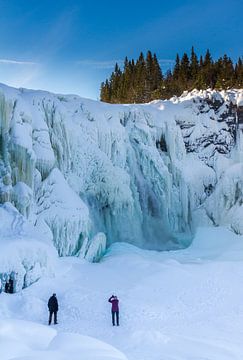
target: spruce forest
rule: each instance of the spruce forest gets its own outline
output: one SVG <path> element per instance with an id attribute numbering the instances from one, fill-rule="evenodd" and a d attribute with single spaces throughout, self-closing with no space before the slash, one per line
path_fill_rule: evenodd
<path id="1" fill-rule="evenodd" d="M 148 51 L 145 58 L 142 52 L 137 60 L 125 58 L 123 69 L 120 68 L 116 62 L 115 68 L 109 79 L 101 83 L 100 100 L 109 103 L 145 103 L 157 99 L 168 99 L 175 95 L 180 96 L 185 90 L 202 89 L 212 88 L 220 90 L 232 88 L 243 88 L 243 59 L 240 57 L 235 65 L 227 54 L 215 61 L 213 60 L 209 50 L 207 50 L 205 55 L 199 58 L 192 47 L 190 56 L 185 52 L 181 58 L 177 53 L 173 70 L 169 70 L 163 75 L 157 56 Z"/>

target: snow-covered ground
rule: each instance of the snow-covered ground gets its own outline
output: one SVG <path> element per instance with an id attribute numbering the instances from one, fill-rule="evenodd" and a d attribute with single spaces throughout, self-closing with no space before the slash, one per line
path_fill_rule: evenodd
<path id="1" fill-rule="evenodd" d="M 243 360 L 243 236 L 238 236 L 226 229 L 219 228 L 199 228 L 193 243 L 188 249 L 168 252 L 161 252 L 142 250 L 128 244 L 122 243 L 113 244 L 101 262 L 93 264 L 81 259 L 69 257 L 59 259 L 56 266 L 56 276 L 45 277 L 26 289 L 13 295 L 2 293 L 0 297 L 0 348 L 1 360 L 20 359 L 37 360 L 41 359 L 60 360 L 72 359 L 93 360 L 123 359 L 136 360 Z M 46 305 L 49 297 L 53 292 L 57 292 L 60 308 L 58 315 L 59 325 L 47 327 L 48 314 Z M 120 298 L 120 327 L 111 327 L 110 305 L 107 300 L 110 295 L 115 293 Z M 113 345 L 119 352 L 105 344 Z"/>

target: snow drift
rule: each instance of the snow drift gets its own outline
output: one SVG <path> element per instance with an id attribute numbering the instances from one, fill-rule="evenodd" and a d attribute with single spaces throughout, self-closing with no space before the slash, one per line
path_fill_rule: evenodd
<path id="1" fill-rule="evenodd" d="M 242 98 L 242 90 L 222 91 L 194 91 L 167 101 L 157 101 L 142 105 L 111 105 L 85 99 L 72 95 L 57 95 L 46 92 L 10 88 L 1 84 L 0 89 L 0 203 L 9 202 L 45 236 L 52 239 L 59 255 L 80 255 L 97 261 L 104 251 L 104 247 L 114 242 L 128 242 L 140 247 L 162 250 L 183 248 L 191 244 L 196 228 L 200 225 L 226 225 L 242 235 L 243 180 L 242 163 L 243 147 L 242 132 L 237 123 L 237 101 Z"/>
<path id="2" fill-rule="evenodd" d="M 60 333 L 45 326 L 26 321 L 8 319 L 7 321 L 1 320 L 0 323 L 0 332 L 1 338 L 0 342 L 1 346 L 1 360 L 11 360 L 39 360 L 44 359 L 49 360 L 66 360 L 70 359 L 77 360 L 81 358 L 84 360 L 126 360 L 127 358 L 119 351 L 112 346 L 94 338 L 77 334 L 64 332 Z"/>

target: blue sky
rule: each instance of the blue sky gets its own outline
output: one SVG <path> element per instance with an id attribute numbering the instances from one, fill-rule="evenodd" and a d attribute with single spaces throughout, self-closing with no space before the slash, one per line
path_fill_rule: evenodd
<path id="1" fill-rule="evenodd" d="M 189 52 L 192 44 L 199 54 L 205 52 L 208 47 L 215 58 L 226 53 L 231 56 L 234 60 L 243 55 L 243 0 L 204 1 L 190 0 L 181 1 L 177 0 L 165 1 L 117 1 L 45 0 L 0 0 L 0 81 L 13 86 L 47 90 L 65 93 L 76 93 L 85 97 L 98 98 L 100 83 L 111 73 L 115 61 L 123 61 L 125 56 L 137 58 L 141 50 L 145 52 L 149 49 L 157 54 L 163 69 L 170 67 L 178 51 L 180 55 L 185 51 Z"/>

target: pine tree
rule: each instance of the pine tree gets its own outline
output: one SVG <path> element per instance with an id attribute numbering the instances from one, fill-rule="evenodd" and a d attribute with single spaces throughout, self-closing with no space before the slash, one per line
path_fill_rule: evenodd
<path id="1" fill-rule="evenodd" d="M 243 86 L 243 62 L 241 58 L 239 58 L 237 63 L 235 67 L 234 82 L 235 87 L 240 88 L 242 88 Z"/>
<path id="2" fill-rule="evenodd" d="M 111 100 L 111 91 L 110 87 L 109 82 L 107 79 L 104 84 L 104 82 L 102 82 L 101 87 L 100 100 L 106 102 L 110 102 Z"/>
<path id="3" fill-rule="evenodd" d="M 142 103 L 146 101 L 144 92 L 146 84 L 146 65 L 143 53 L 141 51 L 139 58 L 136 63 L 135 70 L 136 73 L 135 78 L 135 90 L 136 94 L 135 98 L 135 102 L 138 102 Z"/>
<path id="4" fill-rule="evenodd" d="M 123 81 L 122 87 L 123 85 L 122 98 L 124 103 L 125 103 L 129 102 L 129 98 L 131 95 L 131 89 L 133 85 L 133 72 L 132 68 L 131 61 L 129 61 L 127 57 L 126 57 L 124 61 Z"/>
<path id="5" fill-rule="evenodd" d="M 144 102 L 149 102 L 151 99 L 151 93 L 153 89 L 153 59 L 151 51 L 149 51 L 147 52 L 146 61 L 146 76 L 145 80 L 144 97 Z"/>
<path id="6" fill-rule="evenodd" d="M 181 84 L 182 88 L 185 88 L 187 83 L 190 78 L 190 64 L 188 56 L 186 53 L 184 53 L 181 60 L 179 76 L 180 86 Z"/>
<path id="7" fill-rule="evenodd" d="M 204 89 L 206 86 L 205 85 L 203 71 L 203 59 L 202 55 L 200 56 L 198 72 L 196 78 L 195 83 L 195 87 L 198 89 Z"/>
<path id="8" fill-rule="evenodd" d="M 227 89 L 232 88 L 234 81 L 234 66 L 232 61 L 226 54 L 223 56 L 223 60 L 224 78 L 224 88 Z"/>
<path id="9" fill-rule="evenodd" d="M 173 80 L 177 80 L 176 81 L 179 79 L 180 73 L 180 58 L 178 53 L 176 56 L 175 64 L 173 72 Z"/>
<path id="10" fill-rule="evenodd" d="M 158 99 L 161 97 L 161 92 L 163 84 L 163 76 L 162 71 L 159 64 L 156 54 L 154 52 L 153 59 L 153 70 L 152 79 L 153 79 L 152 83 L 152 87 L 151 100 Z"/>
<path id="11" fill-rule="evenodd" d="M 121 76 L 122 78 L 122 73 L 117 63 L 116 62 L 114 71 L 112 74 L 110 79 L 111 95 L 111 102 L 114 103 L 119 103 L 120 84 Z"/>
<path id="12" fill-rule="evenodd" d="M 224 78 L 224 74 L 222 70 L 223 68 L 223 60 L 221 56 L 215 63 L 214 66 L 217 80 L 216 81 L 215 88 L 220 90 L 224 88 L 223 79 Z"/>
<path id="13" fill-rule="evenodd" d="M 163 79 L 163 76 L 162 71 L 160 67 L 159 62 L 155 53 L 154 52 L 153 59 L 153 90 L 154 90 L 161 87 Z"/>
<path id="14" fill-rule="evenodd" d="M 194 50 L 194 48 L 193 46 L 191 50 L 190 65 L 190 72 L 191 84 L 191 88 L 194 88 L 196 85 L 197 78 L 198 76 L 199 68 L 199 64 L 197 56 Z"/>
<path id="15" fill-rule="evenodd" d="M 210 53 L 209 50 L 207 50 L 203 61 L 203 65 L 202 69 L 204 88 L 208 88 L 209 87 L 213 89 L 215 85 L 216 81 L 215 75 L 214 71 L 212 58 Z"/>

